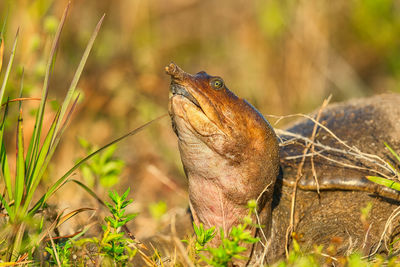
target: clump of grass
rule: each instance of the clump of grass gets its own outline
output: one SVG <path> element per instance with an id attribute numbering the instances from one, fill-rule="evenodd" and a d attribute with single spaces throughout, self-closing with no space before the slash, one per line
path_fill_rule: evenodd
<path id="1" fill-rule="evenodd" d="M 33 250 L 41 239 L 35 240 L 26 235 L 27 227 L 34 226 L 36 234 L 40 235 L 44 230 L 43 225 L 44 217 L 38 211 L 45 206 L 47 201 L 67 180 L 69 173 L 60 178 L 37 202 L 32 201 L 38 197 L 37 189 L 47 169 L 74 110 L 79 96 L 75 94 L 77 84 L 104 17 L 99 22 L 91 37 L 82 57 L 62 105 L 57 111 L 49 130 L 45 133 L 43 126 L 43 120 L 46 106 L 50 80 L 55 61 L 55 55 L 57 50 L 62 29 L 68 13 L 69 5 L 68 5 L 58 26 L 49 57 L 43 84 L 42 96 L 36 116 L 34 129 L 28 146 L 25 147 L 23 135 L 23 107 L 22 102 L 23 88 L 23 81 L 21 81 L 21 88 L 18 100 L 17 98 L 19 113 L 17 122 L 16 147 L 16 172 L 14 176 L 11 172 L 4 139 L 5 126 L 9 119 L 7 113 L 11 101 L 4 101 L 7 84 L 11 72 L 18 41 L 18 30 L 16 35 L 8 64 L 4 76 L 0 91 L 0 102 L 5 105 L 0 124 L 0 174 L 5 186 L 5 191 L 0 197 L 1 204 L 5 211 L 5 217 L 1 220 L 2 228 L 0 235 L 2 241 L 0 258 L 5 261 L 15 262 L 25 252 L 31 255 Z M 1 35 L 0 58 L 3 58 L 5 37 Z"/>
<path id="2" fill-rule="evenodd" d="M 0 102 L 1 106 L 0 123 L 0 178 L 4 185 L 4 192 L 0 196 L 0 209 L 2 213 L 0 219 L 0 260 L 9 264 L 22 263 L 26 260 L 31 261 L 42 252 L 37 253 L 47 235 L 52 244 L 45 249 L 51 256 L 54 263 L 67 265 L 73 249 L 73 242 L 90 228 L 88 227 L 67 242 L 61 242 L 65 237 L 55 237 L 59 242 L 53 242 L 53 238 L 50 233 L 67 220 L 79 213 L 93 209 L 87 208 L 78 209 L 64 215 L 60 213 L 50 226 L 46 225 L 48 219 L 43 211 L 46 207 L 48 199 L 67 182 L 75 182 L 104 205 L 104 204 L 91 189 L 79 181 L 68 178 L 72 173 L 90 159 L 98 156 L 104 169 L 100 175 L 108 174 L 110 179 L 114 181 L 124 164 L 111 158 L 115 149 L 113 145 L 143 129 L 148 125 L 165 116 L 160 117 L 126 134 L 93 152 L 79 161 L 68 171 L 52 185 L 48 188 L 44 195 L 38 196 L 38 188 L 53 156 L 79 99 L 76 89 L 80 77 L 102 23 L 104 16 L 99 21 L 83 54 L 63 102 L 57 109 L 52 123 L 46 132 L 43 126 L 43 122 L 46 110 L 47 99 L 52 72 L 55 64 L 56 54 L 61 34 L 69 9 L 69 3 L 57 28 L 46 67 L 39 107 L 35 115 L 35 124 L 29 144 L 25 148 L 23 129 L 23 105 L 21 101 L 35 99 L 23 97 L 24 88 L 22 74 L 20 94 L 18 98 L 5 100 L 7 84 L 11 73 L 18 42 L 18 30 L 16 35 L 0 89 Z M 126 193 L 121 197 L 113 192 L 113 201 L 116 206 L 112 213 L 113 217 L 108 217 L 108 233 L 103 243 L 111 243 L 111 250 L 102 252 L 112 254 L 115 261 L 123 261 L 125 256 L 118 254 L 121 248 L 118 244 L 124 241 L 119 231 L 132 217 L 125 217 L 123 208 L 130 203 L 125 201 Z M 16 123 L 16 151 L 15 174 L 12 174 L 7 153 L 7 145 L 4 140 L 4 134 L 12 118 L 7 114 L 12 103 L 18 103 L 18 119 Z M 0 71 L 2 71 L 5 39 L 4 34 L 5 22 L 0 35 Z"/>

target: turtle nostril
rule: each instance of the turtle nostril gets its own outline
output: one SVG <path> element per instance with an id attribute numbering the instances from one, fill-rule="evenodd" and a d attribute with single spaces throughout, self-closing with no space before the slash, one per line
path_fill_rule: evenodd
<path id="1" fill-rule="evenodd" d="M 171 76 L 171 78 L 177 80 L 177 81 L 181 81 L 184 80 L 184 77 L 189 75 L 186 73 L 174 63 L 172 62 L 167 66 L 166 65 L 165 70 L 167 74 Z"/>
<path id="2" fill-rule="evenodd" d="M 167 66 L 165 68 L 166 73 L 172 76 L 176 73 L 177 69 L 177 65 L 174 63 L 172 62 Z"/>

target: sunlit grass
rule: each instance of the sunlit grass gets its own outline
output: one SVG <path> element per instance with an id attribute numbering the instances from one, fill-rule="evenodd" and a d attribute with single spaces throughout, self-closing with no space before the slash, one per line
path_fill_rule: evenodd
<path id="1" fill-rule="evenodd" d="M 58 180 L 37 202 L 32 202 L 34 197 L 38 197 L 37 189 L 46 171 L 78 100 L 79 96 L 74 95 L 78 81 L 102 22 L 102 18 L 95 29 L 83 55 L 61 107 L 57 112 L 47 133 L 44 132 L 43 123 L 51 76 L 55 62 L 55 57 L 59 44 L 60 37 L 68 12 L 69 6 L 67 6 L 57 30 L 48 60 L 43 84 L 41 101 L 36 115 L 35 124 L 31 138 L 25 155 L 22 111 L 23 107 L 22 102 L 18 100 L 19 108 L 16 136 L 16 171 L 15 176 L 11 173 L 4 138 L 5 126 L 8 119 L 7 113 L 9 102 L 5 103 L 0 129 L 0 140 L 1 150 L 0 154 L 1 176 L 5 186 L 5 192 L 0 198 L 2 205 L 6 211 L 6 217 L 2 221 L 3 226 L 1 233 L 2 245 L 7 252 L 2 256 L 3 260 L 14 262 L 19 258 L 22 252 L 32 253 L 32 249 L 38 245 L 35 240 L 30 240 L 25 234 L 34 217 L 56 190 L 65 183 L 67 175 Z M 10 57 L 1 86 L 0 97 L 0 103 L 4 103 L 6 89 L 14 61 L 19 35 L 17 31 Z M 1 58 L 3 58 L 4 48 L 4 39 L 1 35 Z M 34 230 L 39 233 L 44 230 L 40 225 Z M 23 83 L 21 80 L 21 89 L 19 97 L 23 96 Z M 43 215 L 39 215 L 40 220 L 44 221 Z M 41 145 L 41 138 L 45 139 Z"/>
<path id="2" fill-rule="evenodd" d="M 80 160 L 52 185 L 44 193 L 40 198 L 38 187 L 41 183 L 79 99 L 76 89 L 80 77 L 104 18 L 101 18 L 90 38 L 62 104 L 57 110 L 47 132 L 44 126 L 44 119 L 52 75 L 61 34 L 69 9 L 68 5 L 57 28 L 46 67 L 39 107 L 35 116 L 35 123 L 30 141 L 27 148 L 24 143 L 23 122 L 23 100 L 33 100 L 34 98 L 24 97 L 23 70 L 20 86 L 20 92 L 18 98 L 5 100 L 7 86 L 11 74 L 17 48 L 19 33 L 17 32 L 1 86 L 0 97 L 3 112 L 0 128 L 0 146 L 1 179 L 4 183 L 4 194 L 0 196 L 1 207 L 5 210 L 1 219 L 0 242 L 0 259 L 8 264 L 19 263 L 29 263 L 36 260 L 35 254 L 39 248 L 48 237 L 48 245 L 45 249 L 53 259 L 53 263 L 59 265 L 69 260 L 76 241 L 89 229 L 90 225 L 71 237 L 53 237 L 52 232 L 65 222 L 81 212 L 94 210 L 90 208 L 80 208 L 67 213 L 63 211 L 57 211 L 57 218 L 46 226 L 45 221 L 49 220 L 43 211 L 49 199 L 57 190 L 61 190 L 66 183 L 73 182 L 84 189 L 110 211 L 111 215 L 105 218 L 108 223 L 104 229 L 104 235 L 99 244 L 98 256 L 106 253 L 114 263 L 119 264 L 132 257 L 135 249 L 128 250 L 129 257 L 125 255 L 125 243 L 129 240 L 124 238 L 121 229 L 127 230 L 126 225 L 134 216 L 125 214 L 125 208 L 131 201 L 126 200 L 129 190 L 120 196 L 115 192 L 109 194 L 116 207 L 105 202 L 90 188 L 78 180 L 68 178 L 72 173 L 80 167 L 85 165 L 89 159 L 100 159 L 95 167 L 110 170 L 110 166 L 115 169 L 114 162 L 110 158 L 114 151 L 116 143 L 140 131 L 157 119 L 151 121 L 96 150 Z M 15 175 L 12 174 L 8 156 L 6 152 L 7 144 L 4 140 L 4 135 L 6 128 L 12 118 L 8 116 L 8 106 L 18 103 L 18 116 L 16 124 L 16 150 Z M 3 30 L 0 39 L 0 49 L 1 67 L 4 57 L 4 41 Z M 66 239 L 66 243 L 52 240 Z M 120 174 L 120 167 L 114 176 Z"/>

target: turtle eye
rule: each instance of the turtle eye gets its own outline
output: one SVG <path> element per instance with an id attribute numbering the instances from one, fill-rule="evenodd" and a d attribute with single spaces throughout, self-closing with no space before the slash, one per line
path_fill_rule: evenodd
<path id="1" fill-rule="evenodd" d="M 225 83 L 221 80 L 223 79 L 217 78 L 210 81 L 210 83 L 211 87 L 215 89 L 215 90 L 219 90 L 219 89 L 223 88 L 224 84 Z"/>

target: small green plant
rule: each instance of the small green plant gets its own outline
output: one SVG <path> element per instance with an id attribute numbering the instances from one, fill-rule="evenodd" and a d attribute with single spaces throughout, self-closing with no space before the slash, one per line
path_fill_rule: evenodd
<path id="1" fill-rule="evenodd" d="M 91 243 L 98 247 L 98 254 L 105 256 L 105 261 L 101 264 L 105 264 L 110 261 L 112 265 L 122 266 L 126 266 L 128 260 L 134 257 L 136 253 L 136 249 L 131 248 L 132 240 L 124 237 L 125 233 L 121 230 L 126 224 L 137 216 L 137 214 L 125 214 L 126 208 L 133 200 L 126 200 L 130 190 L 129 187 L 121 196 L 115 191 L 109 191 L 109 196 L 113 203 L 104 202 L 112 215 L 105 217 L 106 224 L 102 226 L 103 232 L 101 240 L 94 238 L 82 239 L 76 243 L 80 246 Z"/>
<path id="2" fill-rule="evenodd" d="M 51 246 L 45 247 L 45 249 L 50 255 L 51 259 L 49 263 L 55 265 L 59 263 L 62 267 L 73 266 L 70 262 L 73 245 L 71 240 L 68 240 L 64 243 L 58 243 L 54 244 L 54 248 Z"/>
<path id="3" fill-rule="evenodd" d="M 391 188 L 395 190 L 400 191 L 400 183 L 396 182 L 392 180 L 377 176 L 367 176 L 367 179 L 375 183 Z M 400 157 L 386 142 L 384 143 L 387 148 L 399 163 L 400 165 Z M 399 178 L 400 174 L 400 172 L 393 166 L 389 163 L 386 164 L 390 165 L 393 170 L 395 170 L 396 174 Z"/>
<path id="4" fill-rule="evenodd" d="M 211 258 L 203 257 L 204 260 L 209 264 L 213 266 L 225 266 L 235 258 L 238 259 L 244 260 L 247 258 L 240 254 L 244 252 L 248 249 L 240 244 L 253 244 L 259 241 L 259 239 L 252 237 L 251 232 L 246 229 L 248 225 L 246 224 L 240 224 L 240 225 L 233 227 L 227 237 L 224 236 L 223 230 L 220 231 L 221 237 L 221 245 L 216 248 L 208 247 L 207 250 L 211 255 Z"/>
<path id="5" fill-rule="evenodd" d="M 215 227 L 212 227 L 208 229 L 204 229 L 204 227 L 202 223 L 198 226 L 193 222 L 193 225 L 196 237 L 195 248 L 195 252 L 198 253 L 201 251 L 205 251 L 205 245 L 209 242 L 214 238 L 216 234 Z"/>
<path id="6" fill-rule="evenodd" d="M 120 197 L 116 191 L 110 191 L 109 196 L 113 203 L 113 205 L 107 202 L 106 201 L 106 205 L 113 216 L 107 216 L 104 220 L 108 223 L 102 226 L 104 232 L 103 237 L 100 243 L 101 245 L 101 252 L 105 253 L 109 257 L 118 265 L 125 266 L 127 261 L 134 253 L 129 246 L 130 239 L 125 238 L 124 235 L 125 233 L 120 229 L 126 224 L 137 216 L 137 214 L 125 214 L 126 210 L 125 209 L 133 200 L 126 200 L 130 190 L 129 187 Z"/>
<path id="7" fill-rule="evenodd" d="M 195 249 L 197 253 L 204 251 L 209 253 L 210 257 L 206 256 L 203 254 L 199 254 L 202 259 L 209 265 L 218 267 L 227 266 L 234 259 L 246 260 L 247 258 L 242 255 L 240 255 L 248 249 L 242 245 L 245 244 L 253 244 L 259 241 L 259 238 L 253 238 L 251 231 L 247 229 L 249 226 L 258 227 L 258 226 L 254 224 L 251 218 L 256 209 L 256 201 L 249 201 L 248 206 L 249 212 L 247 216 L 243 219 L 243 223 L 233 227 L 232 228 L 226 237 L 222 228 L 220 230 L 221 244 L 216 248 L 208 246 L 206 245 L 215 237 L 215 228 L 204 229 L 202 223 L 198 226 L 194 223 L 194 227 L 196 238 Z"/>
<path id="8" fill-rule="evenodd" d="M 84 179 L 86 183 L 89 187 L 94 188 L 99 184 L 105 188 L 109 188 L 113 186 L 118 183 L 120 175 L 126 163 L 122 160 L 115 158 L 114 153 L 117 147 L 116 145 L 111 145 L 106 149 L 94 156 L 88 161 L 82 164 L 80 168 Z M 79 143 L 85 150 L 87 154 L 91 153 L 98 149 L 84 139 L 79 137 Z"/>

